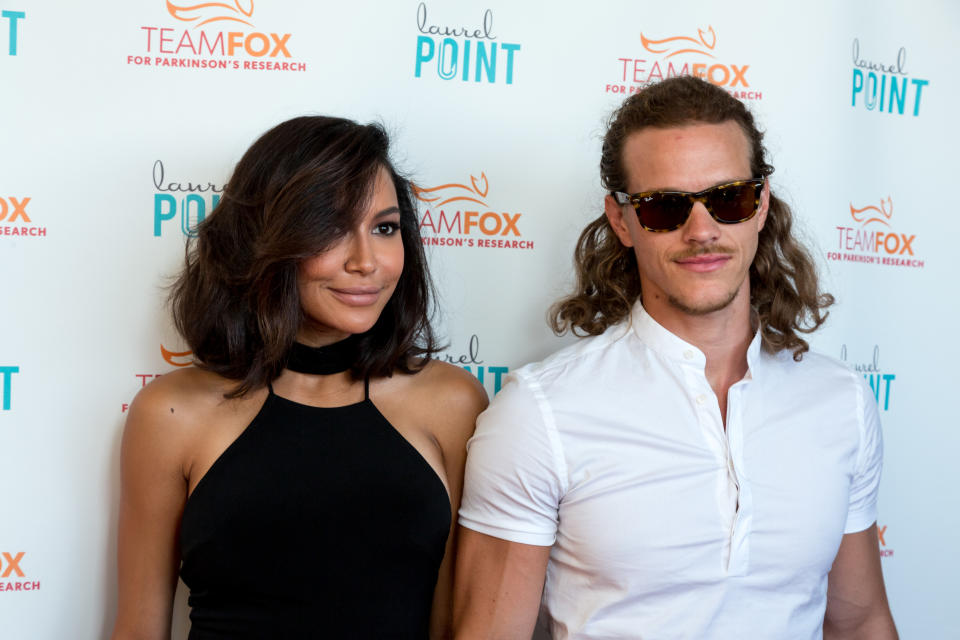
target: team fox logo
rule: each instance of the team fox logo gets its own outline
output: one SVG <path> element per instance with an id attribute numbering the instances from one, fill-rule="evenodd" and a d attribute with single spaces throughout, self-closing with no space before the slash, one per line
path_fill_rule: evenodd
<path id="1" fill-rule="evenodd" d="M 160 346 L 161 354 L 164 360 L 173 366 L 180 367 L 190 366 L 192 363 L 192 351 L 173 352 L 167 349 L 161 344 Z M 177 359 L 183 359 L 185 358 L 189 359 L 186 361 L 178 361 Z"/>
<path id="2" fill-rule="evenodd" d="M 484 207 L 488 206 L 484 200 L 489 190 L 488 180 L 483 171 L 480 178 L 471 175 L 471 186 L 457 183 L 451 183 L 429 188 L 421 188 L 414 185 L 413 191 L 416 198 L 435 207 L 440 207 L 448 203 L 462 201 L 478 203 Z"/>
<path id="3" fill-rule="evenodd" d="M 166 5 L 168 11 L 173 18 L 187 22 L 203 20 L 194 25 L 194 28 L 217 21 L 232 21 L 242 23 L 252 27 L 252 23 L 238 16 L 251 17 L 253 12 L 253 0 L 249 0 L 249 8 L 244 8 L 242 0 L 234 0 L 233 5 L 222 2 L 208 2 L 187 6 L 178 6 L 167 0 Z"/>
<path id="4" fill-rule="evenodd" d="M 853 219 L 865 226 L 872 222 L 879 222 L 889 227 L 888 220 L 892 217 L 893 211 L 892 198 L 888 196 L 885 200 L 881 198 L 879 207 L 871 205 L 861 208 L 856 208 L 850 202 L 850 212 Z"/>
<path id="5" fill-rule="evenodd" d="M 643 47 L 652 53 L 660 54 L 667 53 L 666 58 L 685 53 L 701 54 L 712 58 L 716 56 L 709 52 L 714 49 L 716 44 L 716 35 L 711 25 L 707 30 L 698 29 L 698 38 L 683 36 L 677 36 L 656 40 L 650 39 L 641 33 Z"/>

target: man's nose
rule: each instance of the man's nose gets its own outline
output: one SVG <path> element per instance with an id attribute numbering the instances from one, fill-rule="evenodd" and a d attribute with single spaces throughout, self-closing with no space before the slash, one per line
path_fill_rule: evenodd
<path id="1" fill-rule="evenodd" d="M 691 211 L 685 223 L 681 228 L 683 235 L 683 239 L 688 242 L 692 242 L 700 244 L 710 244 L 714 242 L 719 238 L 721 231 L 719 223 L 712 217 L 704 204 L 699 201 L 695 201 Z"/>

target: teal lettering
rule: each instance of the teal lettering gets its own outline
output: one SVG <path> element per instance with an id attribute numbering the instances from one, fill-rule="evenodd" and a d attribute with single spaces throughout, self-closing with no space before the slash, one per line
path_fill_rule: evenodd
<path id="1" fill-rule="evenodd" d="M 869 72 L 867 76 L 867 83 L 866 81 L 867 88 L 865 96 L 865 105 L 868 110 L 872 110 L 876 107 L 877 81 L 877 75 L 873 72 Z M 871 88 L 871 80 L 872 82 L 872 91 Z"/>
<path id="2" fill-rule="evenodd" d="M 455 77 L 458 63 L 458 54 L 459 48 L 456 40 L 449 38 L 444 38 L 441 44 L 438 59 L 438 74 L 442 79 L 449 80 Z M 450 52 L 450 60 L 449 69 L 445 69 L 445 63 L 448 56 L 448 52 Z"/>
<path id="3" fill-rule="evenodd" d="M 12 387 L 12 375 L 15 373 L 19 373 L 19 366 L 0 366 L 0 373 L 3 377 L 2 410 L 6 411 L 11 409 Z"/>
<path id="4" fill-rule="evenodd" d="M 9 19 L 9 48 L 8 46 L 9 55 L 13 56 L 17 55 L 17 42 L 18 32 L 17 21 L 21 19 L 25 19 L 25 12 L 19 11 L 13 11 L 3 10 L 0 14 L 4 18 Z"/>
<path id="5" fill-rule="evenodd" d="M 928 80 L 916 79 L 912 79 L 911 82 L 915 85 L 916 89 L 916 93 L 915 104 L 913 115 L 918 117 L 919 111 L 921 98 L 922 88 L 930 83 Z"/>
<path id="6" fill-rule="evenodd" d="M 500 45 L 502 50 L 506 51 L 507 55 L 506 70 L 506 84 L 512 84 L 513 80 L 514 51 L 519 51 L 521 47 L 519 44 L 512 44 L 504 43 Z"/>
<path id="7" fill-rule="evenodd" d="M 463 44 L 464 44 L 464 55 L 462 63 L 463 72 L 462 73 L 462 81 L 469 81 L 469 68 L 471 44 L 470 40 L 465 40 Z"/>
<path id="8" fill-rule="evenodd" d="M 855 106 L 857 94 L 863 91 L 863 85 L 864 83 L 862 71 L 854 67 L 853 72 L 853 78 L 852 101 L 851 106 Z"/>
<path id="9" fill-rule="evenodd" d="M 881 395 L 881 387 L 883 391 L 883 411 L 889 410 L 890 396 L 892 381 L 896 379 L 895 374 L 883 374 L 877 373 L 875 374 L 864 374 L 864 378 L 868 380 L 870 387 L 873 392 L 877 404 L 880 405 Z"/>
<path id="10" fill-rule="evenodd" d="M 502 387 L 504 374 L 508 373 L 509 368 L 504 366 L 495 366 L 484 367 L 477 364 L 475 374 L 470 365 L 464 365 L 463 369 L 475 375 L 479 382 L 483 385 L 485 381 L 485 371 L 488 371 L 494 375 L 494 395 L 500 391 Z"/>
<path id="11" fill-rule="evenodd" d="M 176 200 L 171 194 L 155 194 L 154 217 L 154 231 L 153 235 L 157 237 L 161 236 L 161 224 L 164 220 L 168 220 L 172 218 L 176 215 Z M 167 204 L 167 211 L 163 212 L 164 204 Z"/>
<path id="12" fill-rule="evenodd" d="M 874 394 L 875 401 L 879 403 L 880 382 L 880 374 L 870 374 L 864 377 L 868 379 L 870 387 Z"/>
<path id="13" fill-rule="evenodd" d="M 495 83 L 496 69 L 496 57 L 497 43 L 490 43 L 489 55 L 485 42 L 478 41 L 477 62 L 476 66 L 475 81 L 480 83 L 481 79 L 481 68 L 485 70 L 488 82 Z"/>
<path id="14" fill-rule="evenodd" d="M 484 367 L 480 366 L 477 366 L 477 370 L 475 375 L 482 386 L 484 382 Z M 471 367 L 467 365 L 462 367 L 468 372 L 473 373 Z"/>
<path id="15" fill-rule="evenodd" d="M 886 86 L 886 75 L 881 75 L 881 83 L 880 98 L 878 102 L 879 112 L 883 112 L 884 110 L 883 105 L 883 101 L 885 96 Z"/>
<path id="16" fill-rule="evenodd" d="M 489 371 L 495 374 L 494 387 L 494 394 L 498 393 L 502 386 L 502 375 L 508 372 L 508 367 L 488 367 Z"/>
<path id="17" fill-rule="evenodd" d="M 894 108 L 894 101 L 896 98 L 898 114 L 902 115 L 904 113 L 905 101 L 907 90 L 907 78 L 902 78 L 902 83 L 898 83 L 897 78 L 891 78 L 891 83 L 888 106 L 888 112 L 893 114 Z"/>
<path id="18" fill-rule="evenodd" d="M 895 378 L 895 374 L 883 374 L 883 379 L 886 383 L 884 397 L 884 409 L 885 411 L 889 409 L 890 395 L 890 389 L 891 383 Z"/>
<path id="19" fill-rule="evenodd" d="M 181 227 L 183 234 L 189 237 L 196 237 L 197 233 L 197 226 L 205 219 L 206 213 L 206 202 L 202 196 L 195 194 L 189 194 L 181 201 Z M 219 201 L 220 195 L 213 195 L 211 208 L 215 208 Z M 190 214 L 195 211 L 195 216 Z"/>
<path id="20" fill-rule="evenodd" d="M 419 36 L 417 40 L 417 48 L 415 74 L 417 78 L 421 77 L 421 73 L 422 63 L 433 59 L 435 46 L 433 40 L 426 36 Z"/>

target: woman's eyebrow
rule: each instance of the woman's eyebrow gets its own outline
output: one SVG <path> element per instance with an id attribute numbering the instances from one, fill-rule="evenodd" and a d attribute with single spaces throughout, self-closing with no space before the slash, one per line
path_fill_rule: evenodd
<path id="1" fill-rule="evenodd" d="M 396 213 L 400 213 L 400 210 L 398 206 L 392 206 L 382 210 L 375 215 L 375 219 L 379 219 L 388 215 Z"/>

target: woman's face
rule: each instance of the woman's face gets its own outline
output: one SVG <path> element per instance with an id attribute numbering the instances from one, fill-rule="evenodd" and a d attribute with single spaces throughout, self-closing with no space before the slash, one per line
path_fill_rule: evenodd
<path id="1" fill-rule="evenodd" d="M 298 289 L 306 320 L 298 335 L 298 341 L 314 346 L 329 344 L 353 334 L 363 333 L 373 327 L 394 291 L 404 266 L 404 251 L 400 231 L 400 212 L 395 188 L 387 170 L 382 167 L 377 175 L 372 199 L 353 230 L 324 252 L 300 262 L 298 273 Z"/>

